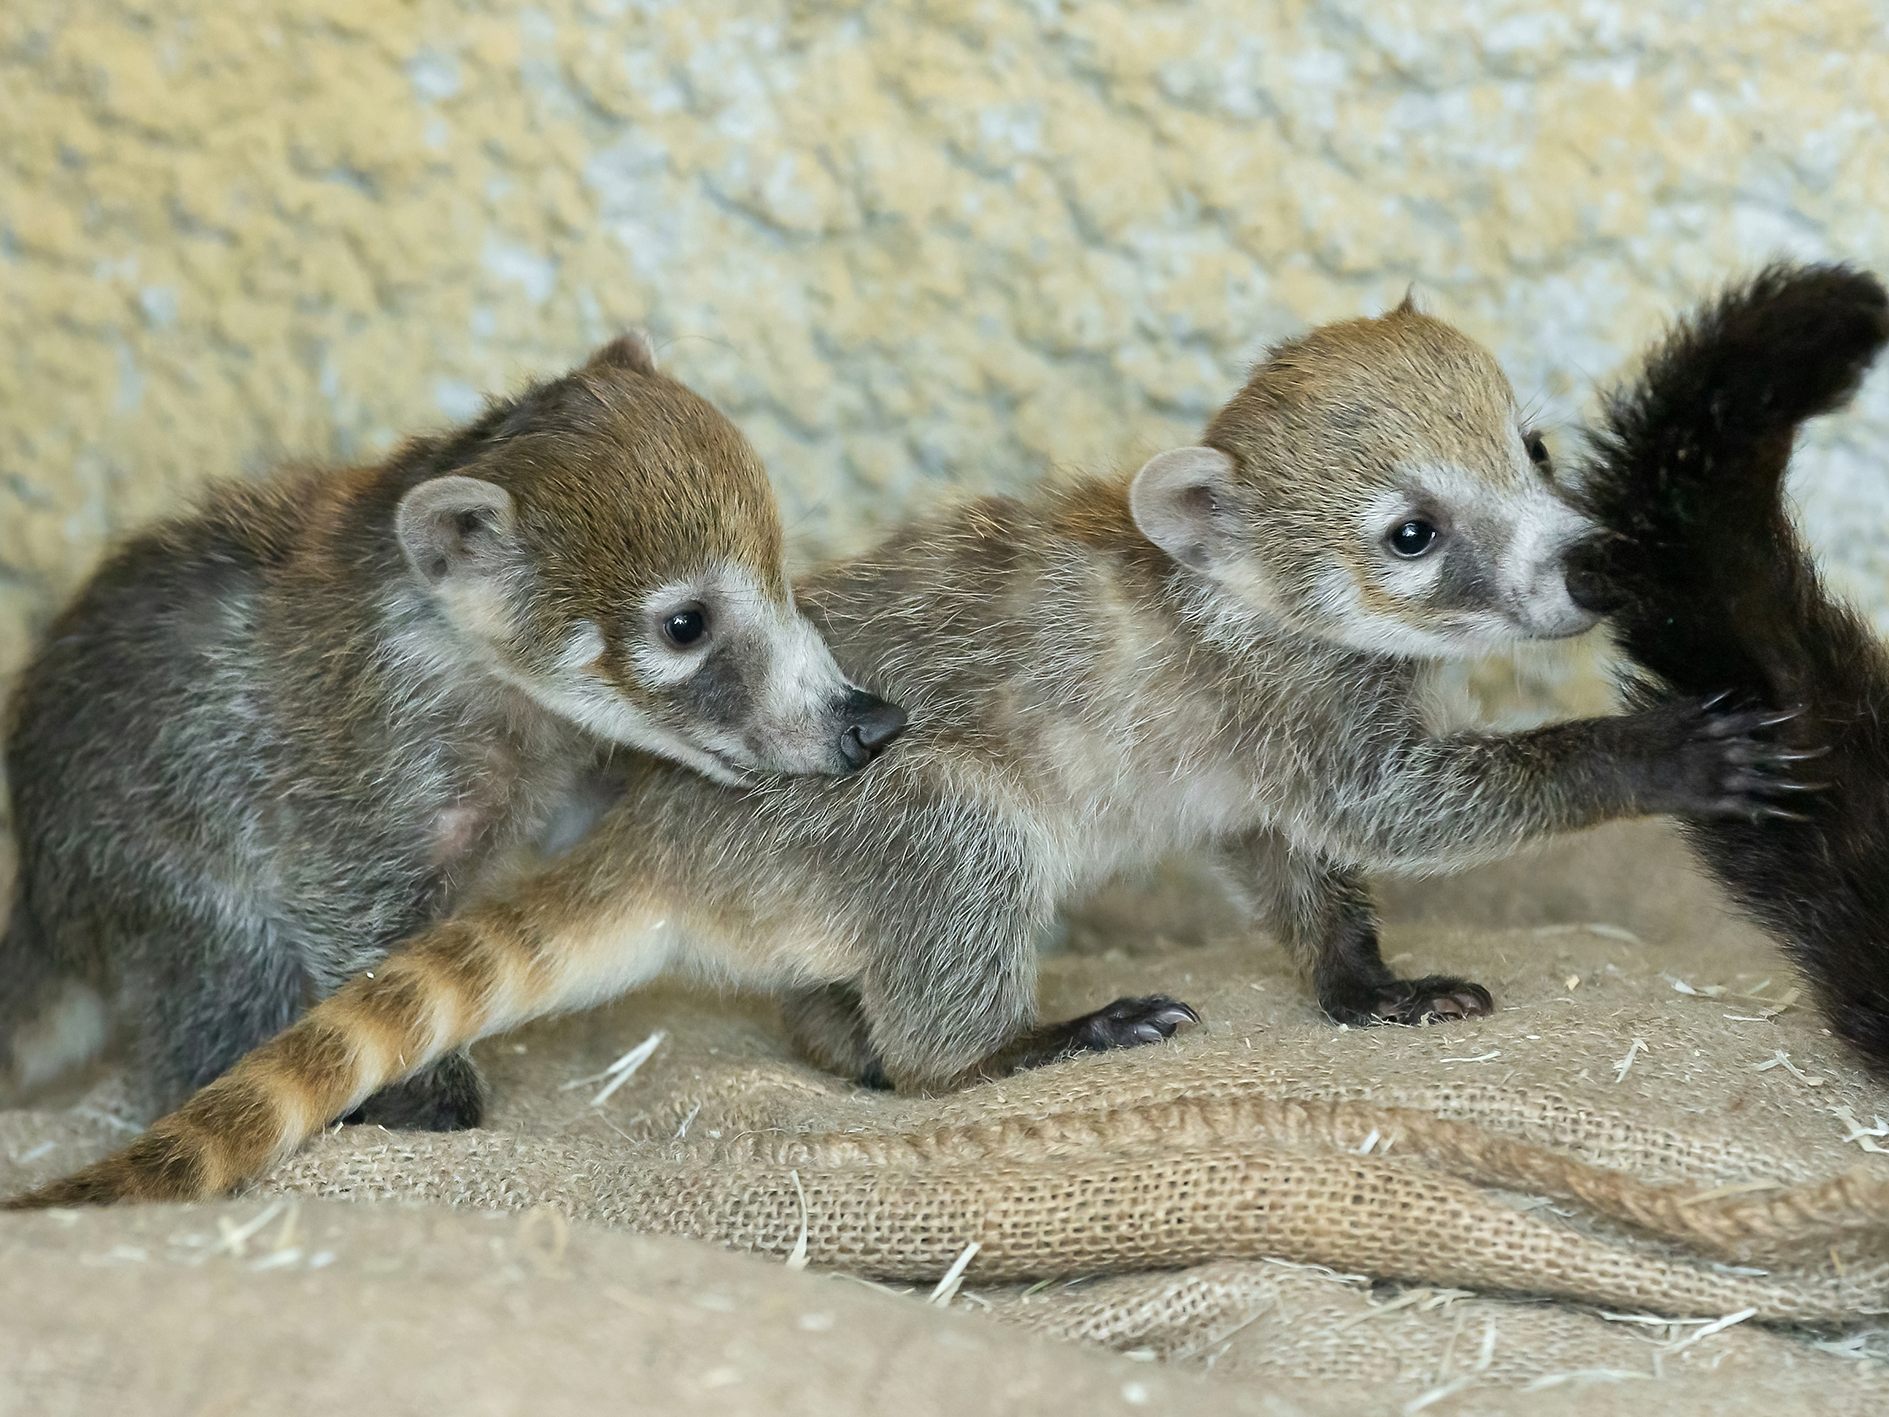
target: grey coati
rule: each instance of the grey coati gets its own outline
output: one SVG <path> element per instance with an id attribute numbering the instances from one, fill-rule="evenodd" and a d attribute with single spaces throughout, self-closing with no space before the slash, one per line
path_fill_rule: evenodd
<path id="1" fill-rule="evenodd" d="M 869 555 L 836 564 L 804 582 L 799 603 L 848 667 L 911 711 L 905 737 L 844 789 L 802 777 L 731 787 L 659 762 L 640 770 L 592 832 L 541 874 L 421 932 L 114 1156 L 14 1203 L 37 1205 L 206 1196 L 234 1186 L 378 1089 L 479 1037 L 677 972 L 779 992 L 806 1047 L 831 1069 L 910 1090 L 938 1090 L 1092 1050 L 1156 1042 L 1194 1019 L 1192 1009 L 1165 997 L 1125 1000 L 1061 1024 L 1039 1020 L 1034 995 L 1036 940 L 1068 895 L 1117 871 L 1176 852 L 1216 853 L 1256 915 L 1304 960 L 1327 1012 L 1360 1023 L 1486 1012 L 1488 992 L 1452 976 L 1399 979 L 1381 959 L 1365 871 L 1437 869 L 1498 856 L 1538 836 L 1632 814 L 1761 812 L 1787 780 L 1762 734 L 1762 713 L 1688 701 L 1514 734 L 1440 731 L 1427 717 L 1426 676 L 1438 658 L 1522 639 L 1575 635 L 1597 623 L 1576 563 L 1594 528 L 1561 494 L 1494 358 L 1458 331 L 1409 307 L 1312 331 L 1273 350 L 1192 447 L 1161 453 L 1134 474 L 1054 482 L 1027 498 L 987 498 L 912 521 Z"/>
<path id="2" fill-rule="evenodd" d="M 1614 617 L 1619 643 L 1638 669 L 1628 689 L 1642 708 L 1714 690 L 1797 714 L 1780 728 L 1793 760 L 1811 759 L 1824 790 L 1803 793 L 1757 818 L 1686 815 L 1683 827 L 1699 860 L 1743 909 L 1780 941 L 1813 988 L 1832 1026 L 1884 1078 L 1889 1072 L 1889 652 L 1858 616 L 1826 590 L 1792 523 L 1782 486 L 1797 432 L 1805 421 L 1843 406 L 1889 337 L 1889 298 L 1876 278 L 1841 266 L 1773 266 L 1698 310 L 1653 351 L 1637 381 L 1614 396 L 1598 429 L 1582 500 L 1610 533 L 1590 571 L 1618 602 Z"/>
<path id="3" fill-rule="evenodd" d="M 571 830 L 603 748 L 628 744 L 729 782 L 758 773 L 848 774 L 897 735 L 903 713 L 848 682 L 790 593 L 773 490 L 753 449 L 710 404 L 658 371 L 647 343 L 633 335 L 607 344 L 579 369 L 498 403 L 468 427 L 412 441 L 376 467 L 295 470 L 214 490 L 200 509 L 129 538 L 54 623 L 15 693 L 5 752 L 22 869 L 0 956 L 0 1059 L 28 1084 L 99 1043 L 109 1013 L 129 1028 L 132 1071 L 156 1110 L 175 1104 L 415 931 L 451 912 L 507 849 Z M 466 1056 L 454 1052 L 365 1104 L 367 1117 L 393 1125 L 450 1127 L 477 1124 L 484 1091 Z"/>

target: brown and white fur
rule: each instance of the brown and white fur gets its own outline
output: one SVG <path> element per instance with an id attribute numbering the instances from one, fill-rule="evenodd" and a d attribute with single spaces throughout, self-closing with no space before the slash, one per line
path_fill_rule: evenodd
<path id="1" fill-rule="evenodd" d="M 868 557 L 832 566 L 803 589 L 802 604 L 845 662 L 908 705 L 914 726 L 871 772 L 843 785 L 786 779 L 732 791 L 670 766 L 643 771 L 591 836 L 530 884 L 421 934 L 116 1156 L 15 1203 L 33 1205 L 201 1196 L 231 1187 L 374 1090 L 449 1050 L 537 1015 L 598 1001 L 672 970 L 779 991 L 813 1053 L 831 1067 L 906 1089 L 939 1089 L 1075 1052 L 1154 1040 L 1194 1016 L 1171 999 L 1126 1000 L 1067 1024 L 1041 1025 L 1032 1002 L 1036 940 L 1064 898 L 1106 875 L 1176 852 L 1218 852 L 1261 917 L 1310 965 L 1326 1009 L 1356 1022 L 1487 1010 L 1488 993 L 1460 979 L 1398 980 L 1380 960 L 1364 869 L 1431 870 L 1498 856 L 1535 837 L 1636 813 L 1765 811 L 1764 746 L 1757 717 L 1684 704 L 1513 735 L 1438 734 L 1423 717 L 1423 668 L 1436 655 L 1585 630 L 1595 620 L 1569 567 L 1589 528 L 1560 496 L 1491 356 L 1445 324 L 1407 309 L 1320 329 L 1273 352 L 1193 448 L 1159 455 L 1135 476 L 1051 486 L 1025 501 L 993 497 L 911 523 Z M 1391 547 L 1411 521 L 1436 531 L 1413 558 Z"/>
<path id="2" fill-rule="evenodd" d="M 0 1058 L 27 1084 L 101 1039 L 105 998 L 129 1027 L 134 1070 L 159 1108 L 175 1104 L 411 934 L 448 914 L 505 848 L 570 832 L 603 749 L 644 748 L 725 782 L 760 773 L 849 773 L 899 728 L 899 711 L 853 688 L 790 595 L 773 492 L 751 447 L 709 404 L 660 372 L 641 337 L 623 338 L 568 375 L 496 405 L 467 428 L 410 443 L 378 467 L 297 471 L 216 490 L 198 511 L 137 535 L 116 551 L 56 623 L 17 688 L 6 755 L 21 858 L 18 893 L 0 954 Z M 468 1060 L 456 1053 L 371 1104 L 376 1120 L 437 1127 L 477 1123 L 483 1092 Z"/>

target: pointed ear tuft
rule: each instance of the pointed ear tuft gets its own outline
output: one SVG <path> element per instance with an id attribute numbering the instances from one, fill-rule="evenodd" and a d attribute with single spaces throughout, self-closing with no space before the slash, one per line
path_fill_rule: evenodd
<path id="1" fill-rule="evenodd" d="M 656 356 L 652 345 L 646 333 L 639 329 L 629 331 L 597 349 L 587 362 L 587 367 L 611 367 L 651 376 L 659 372 Z"/>
<path id="2" fill-rule="evenodd" d="M 1224 552 L 1224 530 L 1217 519 L 1227 504 L 1234 463 L 1230 455 L 1215 448 L 1196 446 L 1162 452 L 1147 462 L 1134 477 L 1130 489 L 1130 509 L 1137 526 L 1148 539 L 1180 564 L 1199 570 L 1209 569 Z"/>
<path id="3" fill-rule="evenodd" d="M 404 495 L 396 513 L 396 531 L 402 550 L 415 574 L 427 585 L 436 585 L 451 576 L 490 574 L 502 568 L 512 556 L 516 509 L 509 493 L 497 484 L 461 474 L 428 479 Z"/>
<path id="4" fill-rule="evenodd" d="M 1417 303 L 1415 294 L 1416 288 L 1416 282 L 1412 281 L 1407 287 L 1404 297 L 1391 313 L 1399 315 L 1409 315 L 1422 313 Z"/>

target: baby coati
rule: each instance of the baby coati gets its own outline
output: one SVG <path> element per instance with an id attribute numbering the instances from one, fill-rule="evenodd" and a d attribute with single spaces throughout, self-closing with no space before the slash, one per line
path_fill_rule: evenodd
<path id="1" fill-rule="evenodd" d="M 1195 447 L 1159 454 L 1134 476 L 1053 485 L 1029 500 L 989 498 L 910 524 L 870 555 L 831 567 L 803 589 L 802 604 L 842 659 L 913 711 L 906 739 L 844 792 L 801 779 L 730 789 L 675 768 L 652 764 L 582 843 L 531 883 L 423 932 L 117 1155 L 16 1205 L 199 1196 L 231 1186 L 377 1089 L 471 1040 L 549 1011 L 596 1002 L 671 970 L 783 991 L 803 1040 L 828 1067 L 907 1089 L 941 1089 L 1076 1052 L 1157 1040 L 1194 1016 L 1168 998 L 1128 1000 L 1063 1024 L 1039 1024 L 1034 1005 L 1035 942 L 1061 900 L 1105 875 L 1179 851 L 1216 851 L 1264 921 L 1310 964 L 1321 1004 L 1354 1023 L 1486 1011 L 1489 994 L 1458 978 L 1397 979 L 1381 960 L 1363 869 L 1430 870 L 1502 855 L 1532 837 L 1644 812 L 1752 814 L 1783 779 L 1752 774 L 1770 760 L 1756 713 L 1689 701 L 1511 735 L 1436 733 L 1424 718 L 1423 668 L 1434 657 L 1586 630 L 1597 618 L 1569 564 L 1592 528 L 1562 497 L 1494 359 L 1451 327 L 1409 308 L 1319 329 L 1271 352 Z"/>
<path id="2" fill-rule="evenodd" d="M 1687 816 L 1684 827 L 1697 856 L 1750 915 L 1783 943 L 1815 990 L 1835 1032 L 1855 1047 L 1878 1074 L 1889 1078 L 1889 654 L 1860 618 L 1826 591 L 1790 520 L 1782 483 L 1799 425 L 1846 402 L 1889 337 L 1889 298 L 1876 278 L 1839 267 L 1773 267 L 1697 312 L 1652 354 L 1638 382 L 1612 399 L 1585 482 L 1585 501 L 1612 532 L 1596 572 L 1616 589 L 1619 643 L 1641 670 L 1633 695 L 1644 706 L 1696 694 L 1708 685 L 1803 712 L 1784 731 L 1803 757 L 1828 753 L 1813 769 L 1827 786 L 1798 800 L 1794 817 L 1776 822 Z"/>
<path id="3" fill-rule="evenodd" d="M 0 996 L 16 1074 L 29 1083 L 97 1036 L 100 993 L 130 1025 L 134 1072 L 165 1107 L 204 1084 L 408 935 L 450 912 L 496 853 L 558 829 L 604 745 L 634 745 L 728 782 L 756 773 L 850 773 L 900 730 L 903 714 L 848 682 L 789 593 L 776 502 L 756 454 L 711 405 L 658 372 L 646 342 L 636 335 L 608 344 L 578 370 L 496 405 L 469 427 L 410 442 L 378 467 L 289 473 L 215 491 L 199 511 L 135 536 L 114 554 L 56 623 L 18 686 L 6 752 L 20 860 L 18 895 L 0 954 Z M 450 1127 L 478 1122 L 483 1088 L 465 1055 L 454 1053 L 368 1103 L 367 1115 L 390 1124 Z"/>

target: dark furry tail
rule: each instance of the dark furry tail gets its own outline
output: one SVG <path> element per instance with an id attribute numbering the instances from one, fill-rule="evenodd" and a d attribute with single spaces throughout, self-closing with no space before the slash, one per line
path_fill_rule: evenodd
<path id="1" fill-rule="evenodd" d="M 1783 733 L 1806 753 L 1829 750 L 1814 774 L 1831 786 L 1801 799 L 1799 820 L 1691 820 L 1685 825 L 1696 854 L 1740 905 L 1784 944 L 1816 990 L 1835 1031 L 1860 1050 L 1875 1072 L 1889 1078 L 1889 724 L 1889 653 L 1858 618 L 1826 592 L 1788 517 L 1781 486 L 1799 425 L 1846 402 L 1889 337 L 1889 297 L 1875 277 L 1843 268 L 1774 266 L 1695 313 L 1653 351 L 1638 382 L 1613 397 L 1598 433 L 1583 495 L 1595 517 L 1613 533 L 1599 567 L 1624 603 L 1614 619 L 1620 644 L 1643 674 L 1633 691 L 1646 700 L 1734 691 L 1756 702 L 1805 710 Z"/>

